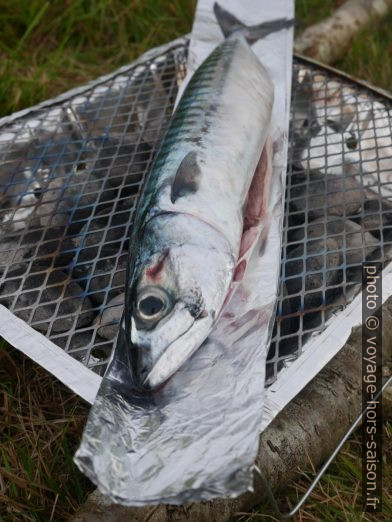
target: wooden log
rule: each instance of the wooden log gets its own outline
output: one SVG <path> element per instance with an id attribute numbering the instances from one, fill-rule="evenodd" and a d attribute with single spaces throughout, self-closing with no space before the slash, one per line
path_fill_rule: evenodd
<path id="1" fill-rule="evenodd" d="M 298 469 L 310 469 L 310 461 L 316 468 L 330 455 L 361 410 L 361 379 L 362 357 L 361 328 L 357 327 L 353 331 L 347 343 L 332 360 L 276 418 L 261 435 L 257 463 L 269 481 L 273 488 L 286 484 L 295 477 Z M 72 522 L 175 522 L 226 522 L 234 518 L 237 512 L 247 512 L 265 496 L 262 486 L 256 479 L 254 494 L 247 493 L 236 499 L 226 499 L 200 503 L 195 503 L 179 507 L 163 505 L 141 508 L 128 508 L 116 505 L 96 491 L 90 496 L 86 503 L 74 517 Z M 392 360 L 392 297 L 383 306 L 383 361 L 386 366 L 390 365 Z"/>
<path id="2" fill-rule="evenodd" d="M 324 63 L 331 64 L 341 58 L 348 49 L 354 36 L 367 25 L 385 16 L 392 6 L 392 0 L 347 0 L 344 4 L 337 9 L 330 17 L 318 23 L 307 28 L 295 39 L 294 48 L 295 52 L 301 54 L 305 55 Z"/>

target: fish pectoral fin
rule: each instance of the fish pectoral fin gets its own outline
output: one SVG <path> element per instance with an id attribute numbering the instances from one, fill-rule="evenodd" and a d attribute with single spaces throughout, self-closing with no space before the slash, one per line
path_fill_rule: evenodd
<path id="1" fill-rule="evenodd" d="M 181 162 L 174 177 L 171 188 L 171 194 L 170 198 L 172 203 L 174 203 L 181 197 L 197 192 L 200 182 L 201 174 L 201 170 L 197 160 L 196 152 L 190 150 L 186 155 Z"/>

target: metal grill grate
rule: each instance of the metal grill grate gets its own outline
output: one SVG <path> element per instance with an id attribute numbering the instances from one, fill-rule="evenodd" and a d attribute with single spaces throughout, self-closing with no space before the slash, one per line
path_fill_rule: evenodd
<path id="1" fill-rule="evenodd" d="M 298 357 L 309 338 L 323 331 L 327 323 L 346 306 L 361 289 L 362 261 L 388 261 L 392 236 L 392 205 L 390 198 L 392 191 L 392 139 L 390 113 L 390 100 L 350 80 L 297 59 L 294 64 L 289 146 L 289 154 L 279 300 L 277 318 L 267 364 L 267 384 L 273 383 L 285 362 Z"/>
<path id="2" fill-rule="evenodd" d="M 122 308 L 126 255 L 132 216 L 139 190 L 170 117 L 178 86 L 185 74 L 186 46 L 180 42 L 161 54 L 129 68 L 74 95 L 5 124 L 0 130 L 0 302 L 71 355 L 102 376 L 112 350 Z M 278 313 L 267 363 L 267 384 L 272 383 L 285 363 L 299 356 L 307 340 L 322 330 L 333 315 L 346 306 L 360 288 L 361 261 L 369 258 L 387 261 L 392 234 L 392 204 L 388 202 L 392 189 L 392 147 L 388 100 L 366 89 L 297 59 L 294 64 L 289 160 Z"/>

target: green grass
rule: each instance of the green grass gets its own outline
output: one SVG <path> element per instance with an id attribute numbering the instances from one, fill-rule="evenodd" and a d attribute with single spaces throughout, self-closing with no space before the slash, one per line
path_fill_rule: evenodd
<path id="1" fill-rule="evenodd" d="M 377 86 L 381 87 L 392 92 L 392 12 L 376 26 L 375 26 L 361 32 L 354 40 L 349 53 L 341 60 L 335 64 L 336 67 L 346 71 L 353 75 L 366 80 Z"/>
<path id="2" fill-rule="evenodd" d="M 194 0 L 83 0 L 0 0 L 0 116 L 36 103 L 112 70 L 133 60 L 146 49 L 166 42 L 190 31 L 194 8 Z"/>
<path id="3" fill-rule="evenodd" d="M 341 0 L 296 0 L 295 4 L 296 6 L 296 30 L 299 32 L 305 28 L 326 18 L 331 15 L 333 11 L 344 2 Z"/>
<path id="4" fill-rule="evenodd" d="M 55 0 L 51 1 L 37 0 L 0 0 L 0 117 L 24 108 L 97 77 L 131 61 L 148 48 L 164 43 L 191 30 L 195 0 Z M 338 66 L 350 73 L 371 81 L 387 89 L 391 87 L 392 71 L 390 31 L 392 16 L 381 24 L 381 30 L 372 29 L 365 31 L 354 40 L 352 50 Z M 296 0 L 297 32 L 327 16 L 341 4 L 343 0 Z"/>
<path id="5" fill-rule="evenodd" d="M 88 492 L 92 490 L 92 485 L 77 469 L 71 460 L 78 443 L 88 410 L 87 405 L 75 396 L 46 372 L 30 360 L 0 341 L 0 520 L 4 522 L 66 520 L 84 500 Z"/>
<path id="6" fill-rule="evenodd" d="M 0 116 L 21 109 L 107 73 L 132 60 L 146 50 L 190 31 L 196 0 L 0 0 Z M 67 390 L 46 372 L 10 347 L 0 346 L 0 520 L 4 522 L 66 520 L 94 487 L 77 469 L 71 460 L 78 443 L 88 410 L 87 405 Z M 360 471 L 360 451 L 358 438 L 353 438 L 333 465 L 296 520 L 300 521 L 361 520 L 358 490 Z M 372 27 L 356 37 L 351 50 L 337 65 L 348 72 L 388 89 L 392 89 L 392 14 L 376 28 Z M 297 32 L 328 15 L 343 2 L 339 0 L 296 0 Z M 384 487 L 385 491 L 384 514 L 377 520 L 392 520 L 391 493 L 392 431 L 390 425 L 385 424 L 385 452 Z M 310 480 L 303 475 L 280 495 L 283 505 L 288 500 L 292 505 Z M 252 520 L 274 520 L 270 507 L 265 502 L 259 513 L 252 515 Z"/>

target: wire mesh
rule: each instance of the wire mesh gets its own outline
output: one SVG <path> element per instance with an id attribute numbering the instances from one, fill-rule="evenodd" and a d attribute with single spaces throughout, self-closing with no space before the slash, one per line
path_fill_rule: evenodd
<path id="1" fill-rule="evenodd" d="M 0 303 L 96 373 L 103 375 L 112 351 L 122 310 L 126 260 L 133 214 L 139 191 L 170 118 L 178 86 L 185 75 L 187 48 L 186 43 L 177 43 L 161 54 L 130 67 L 78 94 L 23 116 L 0 128 Z M 298 357 L 311 336 L 321 332 L 332 318 L 349 303 L 360 289 L 362 260 L 373 259 L 387 263 L 392 235 L 392 150 L 389 101 L 360 86 L 297 59 L 294 63 L 288 169 L 279 299 L 275 326 L 267 363 L 267 386 L 276 380 L 279 372 L 288 362 Z"/>

